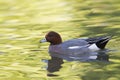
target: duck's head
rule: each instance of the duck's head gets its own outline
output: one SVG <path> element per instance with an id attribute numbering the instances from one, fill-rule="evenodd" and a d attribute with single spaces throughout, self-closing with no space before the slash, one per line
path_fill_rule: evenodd
<path id="1" fill-rule="evenodd" d="M 51 31 L 46 34 L 44 39 L 40 40 L 41 43 L 46 42 L 50 42 L 51 45 L 56 45 L 62 43 L 62 39 L 60 35 L 61 34 L 56 33 L 58 32 Z"/>

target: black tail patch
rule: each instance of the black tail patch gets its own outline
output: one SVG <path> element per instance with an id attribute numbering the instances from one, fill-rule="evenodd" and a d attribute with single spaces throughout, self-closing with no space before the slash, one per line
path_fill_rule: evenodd
<path id="1" fill-rule="evenodd" d="M 112 37 L 108 36 L 104 38 L 103 38 L 100 40 L 96 42 L 97 47 L 101 49 L 104 49 L 106 45 L 111 38 Z"/>

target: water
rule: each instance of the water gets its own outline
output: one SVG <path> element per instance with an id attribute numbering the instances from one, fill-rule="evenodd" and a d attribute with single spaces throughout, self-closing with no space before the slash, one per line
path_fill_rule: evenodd
<path id="1" fill-rule="evenodd" d="M 45 1 L 39 0 L 40 1 L 32 0 L 1 0 L 0 3 L 1 7 L 0 8 L 0 80 L 73 80 L 71 79 L 78 80 L 119 80 L 120 78 L 119 76 L 120 72 L 119 67 L 120 69 L 120 50 L 119 52 L 120 44 L 120 23 L 119 25 L 120 19 L 120 4 L 119 6 L 120 1 L 118 0 L 101 0 L 97 1 L 93 0 L 71 0 L 73 1 L 67 0 L 43 0 Z M 112 51 L 108 52 L 109 58 L 109 62 L 103 62 L 99 61 L 95 62 L 87 62 L 71 61 L 71 62 L 64 60 L 62 61 L 60 58 L 60 64 L 55 64 L 57 65 L 52 67 L 60 66 L 59 67 L 51 73 L 51 71 L 48 67 L 50 63 L 54 64 L 56 59 L 51 59 L 51 58 L 48 53 L 48 43 L 42 44 L 38 43 L 40 39 L 44 38 L 45 33 L 52 30 L 59 32 L 62 36 L 63 40 L 65 40 L 82 37 L 88 37 L 104 35 L 112 35 L 113 37 L 106 47 L 110 50 Z M 48 61 L 47 63 L 42 60 Z"/>

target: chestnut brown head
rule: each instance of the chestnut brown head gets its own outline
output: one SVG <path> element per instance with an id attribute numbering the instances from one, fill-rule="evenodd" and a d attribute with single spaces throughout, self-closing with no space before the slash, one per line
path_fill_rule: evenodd
<path id="1" fill-rule="evenodd" d="M 49 32 L 45 35 L 45 39 L 40 41 L 43 42 L 50 42 L 51 45 L 56 45 L 62 43 L 62 41 L 61 37 L 57 32 L 51 31 Z"/>

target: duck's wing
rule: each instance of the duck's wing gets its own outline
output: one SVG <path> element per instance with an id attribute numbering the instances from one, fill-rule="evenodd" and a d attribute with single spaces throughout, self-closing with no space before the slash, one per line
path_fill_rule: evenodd
<path id="1" fill-rule="evenodd" d="M 104 49 L 106 45 L 109 41 L 111 38 L 111 36 L 100 36 L 102 37 L 99 37 L 89 38 L 85 40 L 90 44 L 94 44 L 100 49 Z"/>
<path id="2" fill-rule="evenodd" d="M 70 54 L 75 55 L 75 54 L 78 55 L 83 55 L 88 54 L 89 50 L 90 51 L 88 47 L 91 45 L 86 42 L 87 41 L 76 39 L 72 39 L 74 40 L 69 40 L 64 42 L 61 44 L 60 44 L 62 52 L 65 54 L 69 54 L 72 55 Z"/>
<path id="3" fill-rule="evenodd" d="M 96 36 L 98 37 L 94 37 L 83 39 L 81 40 L 83 40 L 87 42 L 89 42 L 87 43 L 93 45 L 94 44 L 96 48 L 96 46 L 100 49 L 104 49 L 106 45 L 112 37 L 113 36 Z"/>
<path id="4" fill-rule="evenodd" d="M 113 37 L 111 36 L 98 36 L 94 37 L 90 37 L 88 38 L 84 37 L 86 38 L 81 38 L 69 40 L 64 42 L 66 44 L 67 42 L 67 44 L 71 43 L 76 45 L 77 44 L 81 46 L 88 44 L 93 44 L 98 42 L 101 41 L 106 42 L 104 41 L 108 41 Z"/>
<path id="5" fill-rule="evenodd" d="M 93 44 L 98 42 L 102 40 L 103 41 L 107 41 L 111 39 L 111 36 L 98 36 L 96 37 L 92 37 L 85 39 L 83 39 L 89 43 L 89 44 Z"/>
<path id="6" fill-rule="evenodd" d="M 80 48 L 87 47 L 92 50 L 95 51 L 99 50 L 100 49 L 104 49 L 106 45 L 111 38 L 111 36 L 99 36 L 99 37 L 85 38 L 81 38 L 69 40 L 64 42 L 62 45 L 66 47 L 64 48 L 71 48 L 69 49 L 74 48 L 78 48 L 79 49 Z"/>

